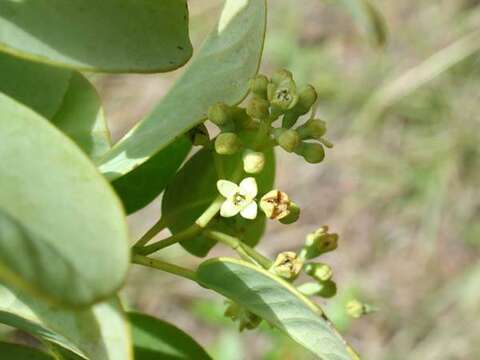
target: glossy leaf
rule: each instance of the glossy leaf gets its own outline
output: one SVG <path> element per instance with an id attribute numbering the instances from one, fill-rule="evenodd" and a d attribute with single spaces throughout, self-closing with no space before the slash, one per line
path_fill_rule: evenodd
<path id="1" fill-rule="evenodd" d="M 225 172 L 224 178 L 231 180 L 237 168 L 242 166 L 240 155 L 230 156 L 215 155 L 211 150 L 202 149 L 193 156 L 181 169 L 165 192 L 162 203 L 162 212 L 165 222 L 172 233 L 176 233 L 185 229 L 193 223 L 219 194 L 216 185 L 218 178 L 214 163 L 223 168 Z M 266 220 L 261 211 L 255 220 L 247 220 L 238 216 L 234 218 L 217 218 L 213 220 L 210 226 L 214 229 L 236 236 L 249 245 L 255 246 L 263 234 Z M 275 173 L 275 162 L 273 150 L 266 152 L 266 165 L 262 172 L 256 176 L 260 196 L 272 189 Z M 195 238 L 181 243 L 184 248 L 194 255 L 204 257 L 217 242 L 200 235 Z"/>
<path id="2" fill-rule="evenodd" d="M 262 51 L 265 28 L 266 5 L 264 0 L 226 0 L 220 20 L 186 71 L 148 117 L 143 120 L 134 128 L 98 162 L 100 170 L 112 180 L 127 173 L 147 160 L 174 141 L 179 136 L 200 123 L 206 116 L 208 107 L 217 102 L 221 101 L 231 104 L 240 102 L 248 91 L 248 82 L 257 72 Z"/>
<path id="3" fill-rule="evenodd" d="M 258 267 L 244 261 L 228 258 L 218 258 L 205 261 L 199 266 L 197 273 L 200 283 L 209 288 L 242 305 L 282 331 L 321 359 L 328 360 L 358 360 L 358 356 L 349 347 L 323 314 L 322 310 L 301 294 L 287 282 Z"/>
<path id="4" fill-rule="evenodd" d="M 187 137 L 181 137 L 167 147 L 156 154 L 149 160 L 125 175 L 112 182 L 112 185 L 122 201 L 128 214 L 134 213 L 147 205 L 157 197 L 165 188 L 172 179 L 180 166 L 187 156 L 192 146 Z"/>
<path id="5" fill-rule="evenodd" d="M 55 360 L 52 356 L 38 350 L 21 345 L 8 343 L 0 342 L 0 352 L 2 359 L 23 360 Z"/>
<path id="6" fill-rule="evenodd" d="M 0 52 L 0 91 L 29 107 L 53 123 L 71 138 L 92 158 L 96 158 L 105 153 L 110 147 L 109 134 L 102 110 L 100 99 L 92 85 L 78 72 L 24 60 Z"/>
<path id="7" fill-rule="evenodd" d="M 80 357 L 91 360 L 129 360 L 133 359 L 130 334 L 130 330 L 119 301 L 116 299 L 100 303 L 81 311 L 69 311 L 53 307 L 18 292 L 13 292 L 0 284 L 0 322 L 27 332 L 39 338 L 57 345 L 78 356 L 72 355 L 72 358 Z"/>
<path id="8" fill-rule="evenodd" d="M 380 46 L 384 45 L 387 39 L 387 28 L 383 16 L 377 8 L 372 4 L 371 0 L 343 0 L 339 1 L 351 12 L 353 18 L 364 33 L 369 37 L 373 44 Z"/>
<path id="9" fill-rule="evenodd" d="M 159 359 L 168 360 L 211 360 L 211 358 L 199 344 L 186 333 L 169 323 L 144 314 L 134 313 L 129 313 L 129 319 L 132 327 L 134 346 L 135 360 L 155 360 Z"/>
<path id="10" fill-rule="evenodd" d="M 0 162 L 2 166 L 0 173 L 0 209 L 2 213 L 2 231 L 0 235 L 0 280 L 12 286 L 40 294 L 52 301 L 74 306 L 85 306 L 115 293 L 122 284 L 129 265 L 128 233 L 124 214 L 120 203 L 109 185 L 85 155 L 66 137 L 42 117 L 6 96 L 0 93 Z"/>
<path id="11" fill-rule="evenodd" d="M 47 0 L 33 1 L 0 1 L 0 50 L 14 55 L 32 60 L 85 71 L 118 72 L 159 72 L 172 70 L 182 65 L 190 58 L 192 51 L 188 35 L 188 10 L 185 0 L 164 0 L 160 1 L 144 0 Z"/>

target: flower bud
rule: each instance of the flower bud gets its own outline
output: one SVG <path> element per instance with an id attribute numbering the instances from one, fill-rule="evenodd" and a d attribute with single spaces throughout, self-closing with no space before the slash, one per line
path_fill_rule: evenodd
<path id="1" fill-rule="evenodd" d="M 287 225 L 296 222 L 299 218 L 301 210 L 297 204 L 293 202 L 290 202 L 288 209 L 289 212 L 287 216 L 280 218 L 279 221 L 283 224 Z"/>
<path id="2" fill-rule="evenodd" d="M 227 123 L 231 121 L 231 118 L 232 112 L 230 107 L 224 103 L 218 103 L 216 104 L 211 106 L 208 110 L 208 119 L 218 126 L 223 126 L 227 124 Z"/>
<path id="3" fill-rule="evenodd" d="M 325 281 L 330 280 L 333 274 L 332 268 L 328 265 L 323 263 L 309 263 L 304 266 L 304 268 L 305 272 L 312 277 L 319 281 Z"/>
<path id="4" fill-rule="evenodd" d="M 243 159 L 243 167 L 245 172 L 251 174 L 256 174 L 262 171 L 265 165 L 265 160 L 266 162 L 265 155 L 261 152 L 257 152 L 247 149 L 243 154 L 242 161 Z"/>
<path id="5" fill-rule="evenodd" d="M 284 115 L 282 121 L 282 128 L 287 129 L 289 129 L 295 125 L 298 120 L 300 116 L 300 115 L 296 113 L 293 111 L 287 111 Z"/>
<path id="6" fill-rule="evenodd" d="M 322 145 L 318 143 L 311 143 L 303 142 L 296 148 L 295 152 L 300 155 L 309 163 L 316 164 L 322 162 L 325 156 L 325 151 Z"/>
<path id="7" fill-rule="evenodd" d="M 245 329 L 251 330 L 256 328 L 261 323 L 262 319 L 248 310 L 242 306 L 234 302 L 231 302 L 225 311 L 224 315 L 229 318 L 233 321 L 239 321 L 239 331 L 243 331 Z"/>
<path id="8" fill-rule="evenodd" d="M 250 91 L 254 94 L 262 98 L 266 99 L 267 97 L 267 87 L 269 82 L 266 76 L 262 75 L 257 75 L 257 76 L 249 81 L 249 83 Z"/>
<path id="9" fill-rule="evenodd" d="M 314 282 L 316 283 L 311 282 L 303 284 L 297 288 L 303 294 L 307 296 L 320 296 L 326 298 L 330 298 L 336 295 L 337 289 L 336 283 L 330 280 L 323 282 Z"/>
<path id="10" fill-rule="evenodd" d="M 298 134 L 295 130 L 289 129 L 281 129 L 284 131 L 281 131 L 277 137 L 277 141 L 280 146 L 286 151 L 288 152 L 292 152 L 299 146 L 300 142 L 300 138 Z"/>
<path id="11" fill-rule="evenodd" d="M 208 130 L 204 124 L 201 124 L 190 130 L 188 134 L 191 141 L 194 146 L 203 146 L 207 145 L 210 140 Z"/>
<path id="12" fill-rule="evenodd" d="M 248 105 L 246 110 L 248 115 L 254 118 L 261 119 L 266 119 L 269 115 L 269 105 L 268 101 L 262 98 L 258 97 L 253 97 L 250 101 Z"/>
<path id="13" fill-rule="evenodd" d="M 287 194 L 278 190 L 272 190 L 263 196 L 260 201 L 260 207 L 267 217 L 271 219 L 280 219 L 284 218 L 289 215 L 291 202 Z"/>
<path id="14" fill-rule="evenodd" d="M 222 133 L 217 136 L 215 143 L 215 150 L 218 154 L 223 155 L 231 155 L 236 153 L 241 147 L 241 143 L 239 137 L 234 133 Z"/>
<path id="15" fill-rule="evenodd" d="M 296 253 L 292 252 L 281 252 L 277 257 L 275 261 L 269 271 L 279 276 L 288 280 L 292 280 L 296 278 L 300 272 L 303 266 L 303 261 L 297 257 Z"/>
<path id="16" fill-rule="evenodd" d="M 295 106 L 295 110 L 301 115 L 306 114 L 311 108 L 316 101 L 317 99 L 317 93 L 314 87 L 310 85 L 308 85 L 305 87 L 299 92 L 297 105 Z"/>
<path id="17" fill-rule="evenodd" d="M 297 129 L 296 129 L 302 140 L 303 139 L 315 139 L 319 140 L 323 136 L 324 136 L 327 130 L 325 122 L 321 120 L 317 119 L 310 119 L 304 124 Z"/>
<path id="18" fill-rule="evenodd" d="M 300 257 L 306 260 L 314 258 L 324 253 L 332 251 L 336 249 L 338 245 L 338 234 L 334 233 L 328 233 L 328 226 L 323 226 L 314 232 L 307 235 L 304 248 L 300 251 Z"/>
<path id="19" fill-rule="evenodd" d="M 277 70 L 272 76 L 272 83 L 276 84 L 277 85 L 286 80 L 293 80 L 293 76 L 291 72 L 285 69 L 279 69 L 281 70 Z"/>

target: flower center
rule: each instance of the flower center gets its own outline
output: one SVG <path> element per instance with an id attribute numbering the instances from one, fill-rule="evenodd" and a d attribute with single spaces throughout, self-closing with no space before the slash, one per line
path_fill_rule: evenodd
<path id="1" fill-rule="evenodd" d="M 276 96 L 279 101 L 283 101 L 287 102 L 291 100 L 291 97 L 289 91 L 286 89 L 281 89 L 277 92 Z"/>
<path id="2" fill-rule="evenodd" d="M 243 195 L 239 193 L 236 193 L 233 198 L 233 202 L 235 206 L 239 206 L 240 205 L 244 202 L 246 201 L 246 197 Z"/>

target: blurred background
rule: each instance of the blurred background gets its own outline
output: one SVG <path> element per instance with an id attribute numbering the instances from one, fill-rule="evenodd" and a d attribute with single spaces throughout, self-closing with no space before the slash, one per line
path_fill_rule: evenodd
<path id="1" fill-rule="evenodd" d="M 302 207 L 302 217 L 294 226 L 284 226 L 271 222 L 258 249 L 272 257 L 280 251 L 299 249 L 306 234 L 327 223 L 340 236 L 340 248 L 323 259 L 333 267 L 339 291 L 334 299 L 319 302 L 364 359 L 383 360 L 474 360 L 480 358 L 480 149 L 480 0 L 430 0 L 372 1 L 384 18 L 387 30 L 386 43 L 357 12 L 354 17 L 345 5 L 350 1 L 292 0 L 271 0 L 269 4 L 269 19 L 262 70 L 267 75 L 282 67 L 292 70 L 298 84 L 312 83 L 319 91 L 317 115 L 328 122 L 328 137 L 335 145 L 320 165 L 309 165 L 294 155 L 278 152 L 277 188 L 284 190 Z M 225 305 L 220 297 L 184 280 L 134 266 L 124 295 L 127 305 L 172 322 L 192 334 L 216 359 L 235 360 L 311 359 L 309 355 L 279 333 L 264 326 L 257 330 L 240 334 L 236 325 L 223 316 Z M 183 70 L 165 75 L 92 76 L 103 99 L 114 140 L 120 138 L 131 126 L 148 113 Z M 196 50 L 217 19 L 223 1 L 190 0 L 191 34 Z M 159 199 L 130 218 L 133 240 L 142 235 L 159 217 Z M 344 304 L 355 297 L 379 308 L 377 312 L 354 321 L 345 314 Z M 198 262 L 179 247 L 173 247 L 160 255 L 192 267 Z M 211 255 L 232 254 L 218 245 Z"/>

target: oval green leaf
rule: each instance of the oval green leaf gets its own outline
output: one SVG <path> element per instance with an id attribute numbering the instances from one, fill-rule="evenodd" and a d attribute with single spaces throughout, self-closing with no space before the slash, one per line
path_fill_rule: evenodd
<path id="1" fill-rule="evenodd" d="M 358 360 L 358 356 L 354 352 L 346 343 L 325 316 L 322 310 L 295 289 L 292 285 L 264 270 L 244 261 L 228 258 L 219 258 L 206 261 L 200 265 L 197 271 L 198 278 L 201 284 L 213 290 L 238 303 L 276 327 L 285 333 L 295 341 L 323 360 Z"/>
<path id="2" fill-rule="evenodd" d="M 199 344 L 187 334 L 173 325 L 169 323 L 144 314 L 136 313 L 130 313 L 128 314 L 133 334 L 135 360 L 155 360 L 159 359 L 170 360 L 211 360 L 211 358 Z"/>
<path id="3" fill-rule="evenodd" d="M 176 175 L 164 195 L 162 202 L 162 214 L 164 222 L 173 234 L 184 230 L 194 223 L 196 219 L 200 216 L 219 194 L 216 185 L 218 178 L 214 163 L 223 168 L 225 173 L 223 178 L 231 180 L 238 167 L 242 167 L 241 155 L 225 156 L 217 155 L 206 149 L 202 149 L 191 158 L 187 162 Z M 266 221 L 264 214 L 260 210 L 257 217 L 254 221 L 244 219 L 239 216 L 232 218 L 214 218 L 208 227 L 238 237 L 250 246 L 255 246 L 263 235 Z M 266 165 L 262 172 L 255 176 L 258 186 L 260 196 L 272 189 L 275 175 L 275 160 L 273 150 L 265 152 L 266 158 Z M 213 240 L 200 235 L 192 239 L 180 243 L 187 251 L 196 256 L 205 257 L 211 249 L 217 242 Z"/>
<path id="4" fill-rule="evenodd" d="M 79 148 L 47 121 L 29 109 L 0 93 L 0 161 L 2 168 L 0 175 L 0 208 L 3 212 L 2 229 L 0 240 L 0 280 L 13 287 L 19 287 L 43 296 L 51 301 L 73 306 L 84 306 L 114 294 L 124 281 L 129 264 L 128 232 L 122 207 L 110 186 Z"/>
<path id="5" fill-rule="evenodd" d="M 188 34 L 188 11 L 186 0 L 164 0 L 160 1 L 144 0 L 47 0 L 36 1 L 0 1 L 0 50 L 20 57 L 64 67 L 87 71 L 112 72 L 161 72 L 173 70 L 181 66 L 191 57 L 192 49 Z"/>
<path id="6" fill-rule="evenodd" d="M 13 327 L 20 329 L 48 342 L 55 344 L 82 358 L 90 360 L 133 360 L 130 329 L 123 312 L 120 302 L 116 299 L 111 300 L 97 304 L 92 307 L 79 311 L 70 311 L 53 307 L 18 292 L 14 292 L 0 284 L 0 322 Z"/>
<path id="7" fill-rule="evenodd" d="M 35 349 L 20 345 L 2 342 L 0 342 L 0 353 L 4 359 L 21 360 L 55 360 L 52 356 Z"/>
<path id="8" fill-rule="evenodd" d="M 122 201 L 126 210 L 127 214 L 134 213 L 152 202 L 165 188 L 170 182 L 178 169 L 187 156 L 192 146 L 190 140 L 185 136 L 183 136 L 156 154 L 148 161 L 121 177 L 113 181 L 112 185 Z"/>
<path id="9" fill-rule="evenodd" d="M 171 143 L 179 136 L 200 123 L 206 116 L 208 107 L 217 102 L 232 104 L 240 102 L 248 91 L 248 80 L 257 73 L 262 52 L 265 29 L 266 5 L 265 0 L 226 0 L 220 19 L 203 46 L 186 71 L 148 117 L 143 120 L 134 128 L 98 162 L 100 170 L 110 179 L 114 179 L 130 171 L 144 162 Z"/>
<path id="10" fill-rule="evenodd" d="M 0 91 L 29 107 L 53 123 L 73 140 L 93 159 L 97 158 L 110 149 L 110 138 L 103 112 L 100 99 L 94 88 L 87 79 L 77 72 L 48 65 L 20 59 L 0 52 Z"/>

